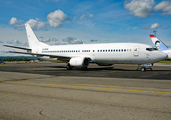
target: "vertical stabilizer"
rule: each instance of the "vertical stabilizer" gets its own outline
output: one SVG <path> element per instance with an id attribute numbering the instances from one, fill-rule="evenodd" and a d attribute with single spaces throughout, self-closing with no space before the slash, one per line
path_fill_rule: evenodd
<path id="1" fill-rule="evenodd" d="M 29 24 L 25 24 L 26 31 L 29 44 L 29 47 L 32 49 L 39 47 L 46 46 L 50 46 L 44 43 L 40 42 L 34 33 Z"/>
<path id="2" fill-rule="evenodd" d="M 161 51 L 169 50 L 169 48 L 159 39 L 154 35 L 148 35 L 150 36 L 153 43 L 156 48 Z"/>

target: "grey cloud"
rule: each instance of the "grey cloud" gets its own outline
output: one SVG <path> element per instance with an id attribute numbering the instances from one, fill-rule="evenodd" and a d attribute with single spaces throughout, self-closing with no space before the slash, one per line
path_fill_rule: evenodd
<path id="1" fill-rule="evenodd" d="M 48 23 L 49 23 L 51 27 L 58 27 L 62 26 L 63 22 L 68 22 L 69 20 L 67 15 L 65 14 L 64 13 L 64 12 L 58 9 L 59 10 L 55 10 L 55 11 L 50 13 L 47 15 Z"/>
<path id="2" fill-rule="evenodd" d="M 57 38 L 53 38 L 52 41 L 54 41 L 54 42 L 59 40 L 55 39 Z"/>
<path id="3" fill-rule="evenodd" d="M 148 30 L 150 28 L 148 26 L 144 26 L 141 28 Z"/>
<path id="4" fill-rule="evenodd" d="M 165 14 L 171 14 L 171 1 L 163 1 L 158 4 L 154 6 L 155 3 L 154 0 L 131 0 L 128 2 L 129 1 L 125 1 L 124 7 L 130 11 L 130 14 L 134 14 L 132 15 L 139 17 L 144 17 L 144 18 L 149 16 L 151 13 L 156 12 L 160 12 L 164 15 Z"/>
<path id="5" fill-rule="evenodd" d="M 154 4 L 155 3 L 154 0 L 132 0 L 132 1 L 124 5 L 124 7 L 130 11 L 130 14 L 134 14 L 132 15 L 139 17 L 144 17 L 144 18 L 149 16 L 150 14 L 154 12 L 153 8 L 152 7 Z"/>
<path id="6" fill-rule="evenodd" d="M 94 39 L 90 40 L 90 42 L 97 42 L 99 40 L 92 40 Z"/>
<path id="7" fill-rule="evenodd" d="M 18 39 L 14 39 L 11 41 L 7 41 L 8 44 L 21 44 L 21 43 Z"/>
<path id="8" fill-rule="evenodd" d="M 162 26 L 157 23 L 155 23 L 151 25 L 150 29 L 158 29 L 156 28 L 160 27 Z"/>
<path id="9" fill-rule="evenodd" d="M 80 40 L 74 37 L 67 37 L 69 38 L 65 38 L 61 41 L 69 43 L 70 44 L 82 44 L 84 43 Z"/>
<path id="10" fill-rule="evenodd" d="M 38 38 L 42 39 L 45 37 L 41 36 Z"/>
<path id="11" fill-rule="evenodd" d="M 51 38 L 53 39 L 47 38 L 42 37 L 44 36 L 40 36 L 39 39 L 41 42 L 54 42 L 59 41 L 55 38 Z"/>
<path id="12" fill-rule="evenodd" d="M 94 15 L 92 14 L 84 14 L 78 19 L 81 20 L 85 20 L 89 18 L 94 18 Z M 76 18 L 77 17 L 74 17 L 74 21 Z"/>
<path id="13" fill-rule="evenodd" d="M 1 49 L 0 53 L 6 53 L 6 51 L 2 50 Z"/>
<path id="14" fill-rule="evenodd" d="M 17 39 L 13 39 L 12 41 L 8 41 L 5 43 L 15 45 L 25 46 L 28 46 L 28 43 L 26 42 L 21 42 Z"/>
<path id="15" fill-rule="evenodd" d="M 23 27 L 24 25 L 22 22 L 22 20 L 18 20 L 18 19 L 14 17 L 13 16 L 10 20 L 9 24 L 14 25 L 18 27 Z"/>
<path id="16" fill-rule="evenodd" d="M 53 45 L 68 45 L 65 43 L 56 43 Z"/>
<path id="17" fill-rule="evenodd" d="M 154 7 L 155 10 L 159 10 L 157 11 L 163 12 L 163 14 L 171 14 L 171 2 L 169 1 L 163 1 L 161 2 Z"/>
<path id="18" fill-rule="evenodd" d="M 156 29 L 160 27 L 162 27 L 162 25 L 157 24 L 159 23 L 156 23 L 152 24 L 149 28 L 148 26 L 144 26 L 141 28 L 146 29 L 148 30 L 149 29 Z"/>
<path id="19" fill-rule="evenodd" d="M 47 23 L 45 22 L 40 21 L 37 17 L 36 19 L 31 19 L 25 23 L 28 23 L 32 28 L 32 29 L 36 30 L 39 29 L 43 30 L 47 30 L 45 27 Z"/>
<path id="20" fill-rule="evenodd" d="M 40 21 L 37 17 L 36 19 L 31 19 L 26 22 L 27 23 L 32 27 L 32 29 L 36 30 L 39 29 L 43 30 L 47 30 L 45 27 L 45 25 L 48 23 Z M 16 26 L 13 28 L 20 30 L 20 31 L 23 30 L 24 24 L 22 20 L 18 20 L 18 19 L 14 17 L 13 16 L 10 20 L 9 24 Z"/>
<path id="21" fill-rule="evenodd" d="M 51 42 L 51 39 L 50 38 L 46 38 L 39 41 L 43 42 Z"/>

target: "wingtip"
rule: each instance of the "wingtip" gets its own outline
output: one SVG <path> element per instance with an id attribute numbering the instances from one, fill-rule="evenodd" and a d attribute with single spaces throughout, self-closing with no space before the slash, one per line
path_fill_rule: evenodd
<path id="1" fill-rule="evenodd" d="M 149 36 L 151 37 L 155 37 L 155 35 L 150 34 Z"/>

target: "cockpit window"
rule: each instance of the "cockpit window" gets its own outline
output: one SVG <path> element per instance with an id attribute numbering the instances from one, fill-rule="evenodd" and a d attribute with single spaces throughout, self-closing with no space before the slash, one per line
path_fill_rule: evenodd
<path id="1" fill-rule="evenodd" d="M 146 48 L 147 51 L 152 51 L 159 50 L 157 48 Z"/>

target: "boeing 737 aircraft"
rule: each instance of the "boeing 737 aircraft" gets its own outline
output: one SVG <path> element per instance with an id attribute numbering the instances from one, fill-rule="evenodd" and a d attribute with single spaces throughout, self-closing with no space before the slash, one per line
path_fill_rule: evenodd
<path id="1" fill-rule="evenodd" d="M 128 64 L 136 64 L 141 65 L 141 69 L 143 72 L 146 68 L 146 65 L 149 64 L 165 59 L 167 56 L 166 54 L 156 49 L 149 45 L 137 43 L 120 43 L 90 44 L 65 45 L 50 46 L 46 44 L 39 41 L 34 33 L 31 28 L 29 24 L 25 24 L 27 36 L 29 44 L 29 48 L 19 47 L 9 45 L 5 45 L 3 46 L 9 47 L 26 50 L 28 52 L 21 52 L 9 51 L 12 53 L 16 53 L 33 55 L 33 56 L 44 60 L 55 61 L 62 61 L 67 63 L 66 67 L 69 71 L 70 70 L 74 67 L 78 67 L 87 68 L 90 62 L 91 63 L 95 63 L 99 65 L 100 66 L 104 66 L 116 64 L 123 64 L 121 63 Z"/>
<path id="2" fill-rule="evenodd" d="M 171 59 L 171 49 L 170 49 L 159 39 L 154 35 L 148 35 L 150 36 L 153 43 L 156 48 L 161 51 L 167 54 L 169 56 L 166 58 Z"/>

